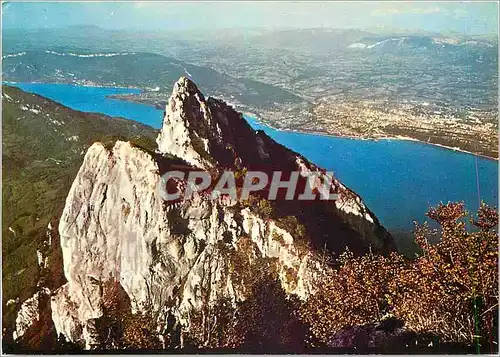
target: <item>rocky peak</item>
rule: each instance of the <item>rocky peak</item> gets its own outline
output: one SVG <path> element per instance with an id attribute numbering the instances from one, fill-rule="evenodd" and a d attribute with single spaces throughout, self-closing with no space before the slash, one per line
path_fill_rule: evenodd
<path id="1" fill-rule="evenodd" d="M 185 331 L 190 331 L 190 314 L 225 297 L 233 302 L 246 300 L 250 286 L 246 278 L 250 271 L 261 271 L 265 262 L 285 293 L 305 300 L 315 289 L 315 278 L 325 267 L 317 259 L 316 250 L 325 247 L 332 253 L 341 253 L 347 246 L 353 253 L 362 253 L 371 247 L 374 252 L 387 252 L 394 248 L 391 237 L 357 195 L 335 178 L 333 184 L 341 198 L 336 201 L 266 201 L 264 197 L 255 197 L 252 204 L 228 204 L 221 198 L 214 200 L 198 196 L 167 206 L 156 190 L 162 173 L 176 163 L 170 155 L 176 156 L 196 167 L 218 173 L 225 169 L 275 171 L 315 171 L 322 170 L 298 154 L 277 143 L 262 132 L 255 132 L 239 113 L 222 101 L 210 98 L 206 100 L 193 82 L 183 76 L 175 85 L 166 109 L 162 129 L 157 139 L 158 151 L 155 155 L 128 142 L 117 141 L 113 147 L 96 142 L 89 148 L 68 195 L 58 228 L 67 283 L 51 292 L 50 310 L 57 333 L 89 349 L 103 342 L 96 325 L 105 314 L 107 298 L 115 285 L 125 295 L 133 311 L 155 311 L 159 331 L 173 315 Z M 256 208 L 263 202 L 268 209 L 264 213 Z"/>
<path id="2" fill-rule="evenodd" d="M 162 128 L 157 140 L 159 152 L 174 155 L 182 158 L 189 163 L 200 168 L 209 168 L 215 166 L 210 158 L 210 152 L 208 142 L 212 125 L 211 116 L 204 97 L 193 82 L 185 77 L 181 77 L 174 85 L 173 91 L 165 110 Z"/>
<path id="3" fill-rule="evenodd" d="M 162 129 L 157 139 L 160 153 L 178 156 L 192 165 L 216 173 L 226 169 L 237 171 L 245 170 L 263 171 L 271 178 L 273 173 L 279 171 L 286 175 L 294 171 L 305 172 L 325 172 L 299 154 L 279 144 L 262 131 L 252 129 L 240 113 L 223 101 L 212 98 L 205 99 L 194 83 L 186 77 L 181 77 L 175 85 L 165 112 Z M 316 202 L 312 205 L 307 203 L 296 201 L 277 201 L 273 203 L 278 216 L 296 216 L 309 231 L 316 247 L 328 246 L 334 253 L 347 247 L 357 252 L 365 251 L 369 246 L 376 251 L 385 252 L 395 247 L 388 233 L 379 223 L 377 219 L 364 204 L 359 196 L 334 177 L 332 184 L 333 188 L 340 196 L 336 202 Z M 300 176 L 298 182 L 297 197 L 308 182 L 306 176 Z M 270 185 L 262 190 L 261 198 L 265 198 Z M 328 217 L 319 226 L 316 220 Z"/>
<path id="4" fill-rule="evenodd" d="M 208 169 L 234 167 L 240 164 L 246 167 L 274 167 L 273 163 L 281 153 L 275 150 L 278 145 L 262 132 L 253 130 L 240 113 L 236 112 L 233 108 L 222 101 L 210 97 L 206 99 L 193 82 L 185 77 L 181 77 L 174 85 L 173 91 L 166 108 L 161 131 L 157 139 L 159 152 L 178 156 L 196 167 Z M 275 151 L 273 156 L 269 155 L 271 151 Z"/>

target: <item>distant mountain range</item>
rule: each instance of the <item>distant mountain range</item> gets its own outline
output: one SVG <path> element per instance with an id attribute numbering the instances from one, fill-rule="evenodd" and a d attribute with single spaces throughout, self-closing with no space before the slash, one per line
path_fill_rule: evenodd
<path id="1" fill-rule="evenodd" d="M 7 53 L 18 52 L 28 49 L 39 49 L 57 46 L 73 46 L 77 48 L 95 47 L 108 51 L 124 51 L 168 53 L 172 50 L 168 47 L 190 44 L 198 44 L 202 42 L 211 42 L 215 44 L 227 44 L 234 45 L 244 43 L 252 46 L 256 45 L 266 47 L 299 49 L 322 53 L 337 50 L 349 49 L 354 44 L 360 43 L 370 46 L 376 43 L 388 40 L 398 41 L 404 38 L 407 45 L 417 47 L 436 45 L 460 46 L 465 44 L 491 48 L 498 46 L 497 36 L 493 34 L 487 35 L 470 35 L 454 33 L 446 34 L 389 29 L 372 29 L 368 30 L 352 29 L 331 29 L 327 28 L 293 29 L 252 28 L 236 29 L 230 31 L 218 29 L 204 30 L 176 30 L 149 32 L 136 32 L 129 30 L 115 30 L 105 29 L 94 26 L 72 26 L 67 28 L 40 29 L 36 30 L 13 29 L 3 30 L 3 50 Z"/>
<path id="2" fill-rule="evenodd" d="M 96 27 L 72 27 L 67 29 L 3 30 L 3 80 L 18 82 L 32 82 L 71 83 L 84 85 L 139 87 L 143 93 L 118 97 L 122 99 L 163 107 L 175 80 L 181 76 L 186 76 L 197 82 L 201 90 L 211 96 L 224 99 L 241 111 L 254 113 L 276 128 L 300 130 L 309 130 L 323 119 L 330 120 L 333 115 L 318 119 L 311 116 L 319 102 L 329 102 L 336 113 L 344 102 L 351 106 L 366 101 L 375 107 L 388 108 L 403 108 L 402 117 L 415 118 L 417 127 L 421 117 L 415 115 L 414 106 L 431 105 L 437 113 L 451 113 L 456 118 L 487 123 L 496 117 L 498 100 L 498 40 L 490 36 L 466 36 L 459 34 L 415 33 L 407 31 L 372 31 L 345 29 L 299 29 L 279 30 L 256 28 L 228 32 L 215 29 L 210 31 L 177 31 L 146 33 L 122 30 L 109 30 Z M 330 125 L 321 131 L 332 132 L 337 124 Z M 345 115 L 355 115 L 359 110 L 353 110 Z"/>
<path id="3" fill-rule="evenodd" d="M 495 47 L 494 43 L 484 40 L 464 39 L 441 37 L 419 36 L 400 36 L 396 37 L 378 36 L 373 36 L 369 37 L 365 37 L 349 45 L 348 48 L 355 49 L 374 49 L 388 51 L 419 50 L 428 51 L 443 51 L 476 50 L 480 48 L 486 49 Z"/>
<path id="4" fill-rule="evenodd" d="M 225 97 L 230 101 L 263 107 L 272 107 L 277 103 L 291 103 L 303 101 L 300 97 L 292 93 L 274 86 L 245 78 L 236 78 L 218 72 L 212 69 L 197 66 L 158 54 L 134 52 L 116 52 L 96 51 L 71 47 L 53 47 L 45 50 L 30 50 L 3 54 L 3 77 L 4 81 L 23 82 L 52 82 L 98 85 L 135 87 L 157 91 L 169 92 L 175 80 L 182 76 L 187 76 L 197 81 L 204 90 L 211 95 Z"/>
<path id="5" fill-rule="evenodd" d="M 438 34 L 396 33 L 389 33 L 379 34 L 361 30 L 310 29 L 295 30 L 263 31 L 248 35 L 246 39 L 251 42 L 264 46 L 304 50 L 322 53 L 356 48 L 371 49 L 377 48 L 394 49 L 451 50 L 456 50 L 465 45 L 487 48 L 493 48 L 497 47 L 496 37 L 484 36 L 442 35 Z"/>

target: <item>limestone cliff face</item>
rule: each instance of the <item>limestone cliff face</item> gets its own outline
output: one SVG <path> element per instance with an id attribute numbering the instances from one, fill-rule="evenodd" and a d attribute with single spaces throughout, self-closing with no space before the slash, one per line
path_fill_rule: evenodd
<path id="1" fill-rule="evenodd" d="M 278 259 L 283 285 L 286 291 L 306 298 L 312 288 L 311 282 L 317 266 L 309 264 L 309 256 L 301 253 L 293 244 L 294 238 L 286 231 L 250 212 L 248 208 L 235 210 L 231 203 L 223 200 L 215 201 L 198 198 L 167 207 L 158 195 L 156 186 L 160 178 L 155 160 L 147 153 L 124 142 L 118 141 L 111 151 L 98 142 L 89 149 L 68 196 L 59 226 L 64 262 L 64 270 L 68 283 L 56 291 L 51 304 L 53 320 L 57 331 L 73 341 L 85 341 L 88 346 L 92 344 L 92 321 L 102 315 L 102 299 L 106 280 L 117 280 L 131 299 L 133 308 L 140 310 L 153 302 L 155 310 L 164 308 L 167 301 L 173 301 L 174 315 L 186 324 L 185 317 L 190 309 L 199 309 L 204 301 L 203 291 L 209 292 L 208 302 L 224 295 L 233 299 L 242 299 L 238 286 L 227 272 L 229 264 L 228 250 L 237 249 L 237 240 L 243 236 L 250 237 L 256 248 L 255 254 L 265 257 Z M 298 278 L 293 282 L 286 281 L 285 276 L 286 269 L 294 269 Z M 278 240 L 271 238 L 277 234 L 283 238 Z"/>
<path id="2" fill-rule="evenodd" d="M 150 308 L 161 312 L 159 319 L 173 316 L 188 329 L 190 312 L 221 297 L 227 297 L 234 301 L 246 299 L 245 282 L 233 270 L 234 253 L 243 250 L 251 259 L 264 258 L 273 262 L 276 274 L 285 292 L 306 299 L 314 290 L 314 277 L 324 269 L 316 258 L 315 249 L 325 246 L 332 252 L 338 253 L 346 247 L 359 253 L 371 247 L 385 253 L 393 248 L 392 239 L 357 195 L 335 179 L 333 183 L 341 198 L 335 202 L 312 202 L 305 206 L 298 202 L 276 202 L 274 217 L 263 217 L 251 208 L 224 198 L 214 200 L 201 196 L 167 205 L 161 198 L 157 189 L 162 173 L 175 164 L 166 154 L 180 157 L 186 165 L 216 173 L 224 169 L 258 169 L 272 171 L 316 171 L 321 170 L 299 155 L 278 144 L 261 132 L 256 132 L 243 120 L 242 116 L 224 103 L 211 98 L 206 100 L 191 81 L 182 77 L 176 84 L 165 113 L 163 128 L 157 139 L 159 151 L 152 153 L 119 140 L 111 149 L 100 143 L 93 144 L 88 150 L 66 200 L 66 204 L 59 222 L 59 233 L 63 256 L 66 284 L 52 292 L 51 305 L 52 317 L 57 333 L 88 348 L 100 342 L 94 323 L 103 313 L 103 305 L 109 280 L 118 282 L 130 299 L 133 311 L 141 311 Z M 279 223 L 280 217 L 293 216 L 304 226 L 311 245 L 305 250 L 295 232 Z M 247 240 L 251 245 L 242 246 L 242 240 Z M 166 322 L 158 321 L 159 329 Z"/>
<path id="3" fill-rule="evenodd" d="M 178 156 L 195 166 L 213 172 L 218 172 L 223 169 L 238 170 L 242 169 L 264 171 L 271 177 L 274 172 L 279 171 L 286 173 L 294 171 L 307 172 L 324 172 L 324 170 L 311 163 L 299 154 L 277 143 L 262 131 L 252 129 L 239 113 L 225 103 L 213 98 L 206 99 L 193 82 L 183 77 L 175 85 L 165 112 L 162 130 L 157 139 L 159 152 Z M 333 177 L 333 185 L 340 198 L 334 202 L 317 202 L 313 205 L 305 205 L 300 202 L 277 202 L 277 209 L 281 215 L 295 215 L 306 225 L 312 238 L 316 237 L 318 245 L 322 246 L 325 241 L 332 251 L 341 250 L 348 246 L 356 251 L 361 251 L 369 246 L 383 252 L 394 248 L 392 240 L 373 214 L 364 204 L 359 196 Z M 300 177 L 299 187 L 305 186 L 305 178 Z"/>

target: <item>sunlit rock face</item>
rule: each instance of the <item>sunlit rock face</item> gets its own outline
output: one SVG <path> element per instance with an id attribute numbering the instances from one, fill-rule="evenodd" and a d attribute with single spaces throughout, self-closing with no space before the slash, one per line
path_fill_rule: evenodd
<path id="1" fill-rule="evenodd" d="M 46 288 L 42 288 L 37 292 L 30 298 L 23 302 L 17 316 L 16 320 L 16 324 L 13 339 L 17 339 L 22 337 L 32 325 L 39 323 L 41 318 L 40 313 L 43 304 L 42 300 L 50 294 L 50 290 Z"/>
<path id="2" fill-rule="evenodd" d="M 69 194 L 66 207 L 60 221 L 59 228 L 64 259 L 64 269 L 68 283 L 56 291 L 52 301 L 52 315 L 57 331 L 73 341 L 87 340 L 85 334 L 88 322 L 102 315 L 102 299 L 106 280 L 118 280 L 131 299 L 134 309 L 141 309 L 153 301 L 156 309 L 161 309 L 167 301 L 174 301 L 177 317 L 182 321 L 190 308 L 199 309 L 204 302 L 202 292 L 207 290 L 209 302 L 223 296 L 237 300 L 242 298 L 238 292 L 238 282 L 233 282 L 227 272 L 229 261 L 227 251 L 237 249 L 237 240 L 244 235 L 250 237 L 259 256 L 278 259 L 283 286 L 287 292 L 306 298 L 311 290 L 311 279 L 319 267 L 309 264 L 310 257 L 299 252 L 293 245 L 294 238 L 286 231 L 252 213 L 248 208 L 238 210 L 222 199 L 215 201 L 199 198 L 166 207 L 158 195 L 156 186 L 160 178 L 155 161 L 146 153 L 119 140 L 110 152 L 100 144 L 95 144 L 90 148 Z M 296 270 L 297 281 L 289 282 L 284 278 L 286 269 Z M 272 238 L 277 234 L 284 239 L 278 241 Z"/>
<path id="3" fill-rule="evenodd" d="M 52 292 L 51 305 L 52 317 L 57 333 L 90 349 L 100 343 L 95 323 L 102 315 L 109 282 L 118 282 L 130 301 L 132 311 L 143 311 L 148 307 L 164 313 L 157 314 L 159 328 L 164 325 L 166 316 L 174 316 L 181 325 L 189 329 L 189 313 L 224 296 L 236 302 L 245 299 L 248 294 L 244 281 L 233 272 L 234 252 L 242 252 L 255 261 L 262 259 L 274 262 L 274 272 L 286 293 L 305 299 L 315 290 L 314 281 L 324 268 L 317 258 L 316 250 L 326 247 L 330 252 L 339 253 L 347 247 L 356 254 L 371 249 L 384 253 L 394 248 L 392 239 L 357 195 L 333 177 L 333 184 L 340 200 L 310 202 L 290 201 L 274 202 L 275 215 L 264 217 L 253 209 L 226 198 L 213 199 L 208 195 L 200 195 L 174 203 L 164 202 L 158 190 L 161 175 L 175 164 L 209 171 L 212 175 L 227 170 L 299 171 L 304 172 L 323 171 L 298 154 L 278 144 L 262 132 L 255 132 L 238 113 L 221 101 L 204 97 L 190 80 L 182 77 L 175 85 L 166 109 L 162 129 L 157 139 L 158 149 L 155 153 L 136 147 L 127 142 L 117 141 L 112 148 L 96 142 L 89 148 L 68 195 L 59 224 L 59 234 L 67 283 Z M 280 224 L 280 217 L 295 217 L 306 230 L 306 237 L 298 237 L 294 231 Z M 309 246 L 304 252 L 304 245 L 296 243 L 309 238 Z M 249 244 L 241 245 L 245 239 Z"/>
<path id="4" fill-rule="evenodd" d="M 174 84 L 174 88 L 165 112 L 162 129 L 157 139 L 158 147 L 160 152 L 174 155 L 184 159 L 185 161 L 198 167 L 208 167 L 213 166 L 206 157 L 210 155 L 208 146 L 207 135 L 207 130 L 210 130 L 211 117 L 204 98 L 202 94 L 198 90 L 195 84 L 183 76 L 179 81 Z"/>

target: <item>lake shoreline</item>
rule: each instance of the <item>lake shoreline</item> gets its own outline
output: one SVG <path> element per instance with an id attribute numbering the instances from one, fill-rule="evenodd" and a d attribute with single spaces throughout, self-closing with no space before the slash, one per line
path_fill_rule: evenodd
<path id="1" fill-rule="evenodd" d="M 497 162 L 500 161 L 498 157 L 489 156 L 473 152 L 458 148 L 436 143 L 431 143 L 407 136 L 399 136 L 401 135 L 378 137 L 364 137 L 349 135 L 341 135 L 309 130 L 283 129 L 276 128 L 274 126 L 263 121 L 261 116 L 257 113 L 241 111 L 242 114 L 253 118 L 262 125 L 265 125 L 274 130 L 280 131 L 323 136 L 335 138 L 341 138 L 355 140 L 377 141 L 380 140 L 395 140 L 410 141 L 422 144 L 429 145 L 455 152 L 459 152 L 486 159 Z M 120 96 L 129 95 L 136 95 L 141 93 L 145 90 L 137 87 L 130 87 L 101 85 L 93 84 L 63 83 L 29 82 L 33 84 L 54 84 L 101 88 L 105 89 L 110 88 L 139 91 L 139 93 L 118 93 L 105 95 L 105 97 L 109 99 L 141 104 L 155 108 L 157 110 L 161 110 L 155 104 L 135 100 L 131 100 L 128 98 L 120 98 Z M 2 84 L 13 85 L 20 84 L 21 82 L 2 81 Z"/>
<path id="2" fill-rule="evenodd" d="M 95 83 L 88 83 L 66 82 L 44 82 L 38 81 L 26 82 L 2 81 L 2 84 L 14 86 L 21 84 L 34 84 L 45 85 L 43 84 L 52 85 L 67 85 L 83 87 L 97 88 L 108 89 L 123 89 L 130 90 L 139 91 L 139 93 L 126 93 L 129 94 L 140 94 L 144 90 L 138 87 L 114 85 L 102 85 Z"/>
<path id="3" fill-rule="evenodd" d="M 483 201 L 496 206 L 498 191 L 497 181 L 498 175 L 498 164 L 491 160 L 477 159 L 479 176 L 471 156 L 460 154 L 455 155 L 451 149 L 438 150 L 417 141 L 419 145 L 411 144 L 412 139 L 383 141 L 358 138 L 335 137 L 324 133 L 296 132 L 292 136 L 292 131 L 274 130 L 271 126 L 258 124 L 264 122 L 261 117 L 252 113 L 253 109 L 235 106 L 236 110 L 245 114 L 246 119 L 254 128 L 263 130 L 277 142 L 302 155 L 320 167 L 334 171 L 339 179 L 363 198 L 364 202 L 390 232 L 397 230 L 407 231 L 413 229 L 413 221 L 423 221 L 426 210 L 442 201 L 464 201 L 469 207 L 476 207 L 477 203 L 476 181 L 479 177 Z M 109 97 L 109 93 L 120 93 L 106 88 L 89 88 L 84 86 L 39 84 L 27 85 L 14 85 L 24 91 L 43 96 L 74 110 L 85 112 L 100 113 L 112 117 L 121 117 L 159 129 L 162 124 L 163 111 L 156 110 L 153 106 L 133 101 L 124 101 Z"/>
<path id="4" fill-rule="evenodd" d="M 374 141 L 385 140 L 393 140 L 410 141 L 415 142 L 420 144 L 429 145 L 455 152 L 459 152 L 486 159 L 498 162 L 499 158 L 494 157 L 476 153 L 465 150 L 458 148 L 435 143 L 426 142 L 418 139 L 406 136 L 388 136 L 373 138 L 375 137 L 363 137 L 348 135 L 343 135 L 331 134 L 323 132 L 308 130 L 284 129 L 277 128 L 269 124 L 264 122 L 261 117 L 257 114 L 249 112 L 244 112 L 243 115 L 251 117 L 255 119 L 259 124 L 264 125 L 276 131 L 297 133 L 315 135 L 336 138 L 340 138 L 354 140 Z"/>
<path id="5" fill-rule="evenodd" d="M 256 119 L 261 125 L 265 125 L 274 130 L 280 131 L 323 136 L 335 138 L 341 138 L 355 140 L 377 141 L 380 140 L 395 140 L 410 141 L 422 144 L 429 145 L 448 150 L 456 152 L 459 152 L 486 159 L 498 162 L 500 158 L 473 152 L 458 148 L 436 143 L 431 143 L 407 136 L 396 135 L 394 136 L 372 137 L 364 137 L 349 135 L 340 135 L 327 133 L 318 131 L 289 129 L 279 129 L 270 124 L 264 122 L 259 114 L 246 111 L 241 111 L 242 114 Z M 159 109 L 157 106 L 151 103 L 135 100 L 131 100 L 128 98 L 123 98 L 124 94 L 114 94 L 106 96 L 110 99 L 128 101 L 150 106 L 155 107 L 155 109 Z M 237 110 L 238 110 L 237 106 L 233 106 Z"/>

